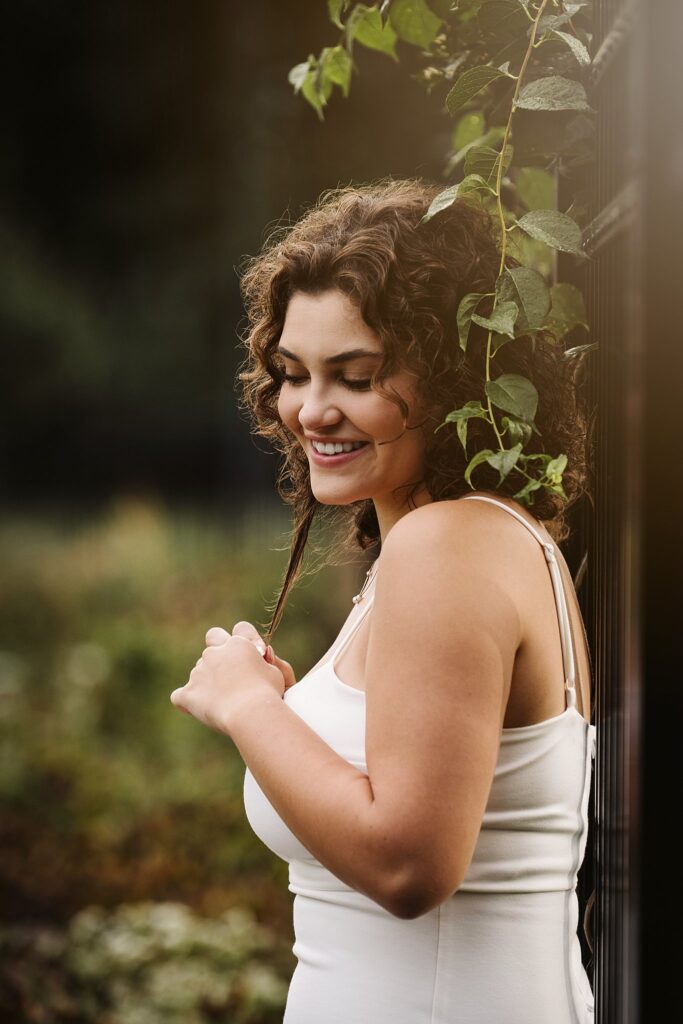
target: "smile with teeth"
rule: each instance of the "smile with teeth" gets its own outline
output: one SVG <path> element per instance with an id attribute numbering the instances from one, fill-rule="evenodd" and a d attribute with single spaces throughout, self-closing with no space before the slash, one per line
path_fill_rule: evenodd
<path id="1" fill-rule="evenodd" d="M 313 441 L 311 443 L 313 448 L 318 454 L 327 455 L 339 454 L 352 451 L 364 446 L 367 442 L 357 441 L 359 442 L 331 443 L 324 443 Z"/>

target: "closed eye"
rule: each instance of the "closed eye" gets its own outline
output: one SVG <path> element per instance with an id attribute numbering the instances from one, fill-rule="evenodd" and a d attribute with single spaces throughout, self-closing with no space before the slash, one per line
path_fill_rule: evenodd
<path id="1" fill-rule="evenodd" d="M 365 390 L 369 389 L 371 383 L 370 379 L 358 380 L 352 380 L 343 378 L 339 378 L 339 382 L 351 390 Z M 305 377 L 299 377 L 283 372 L 282 377 L 283 381 L 296 386 L 306 382 L 309 378 Z"/>

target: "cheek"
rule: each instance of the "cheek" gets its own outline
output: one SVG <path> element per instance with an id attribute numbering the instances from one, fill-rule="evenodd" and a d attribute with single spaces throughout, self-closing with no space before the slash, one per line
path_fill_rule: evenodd
<path id="1" fill-rule="evenodd" d="M 377 397 L 369 409 L 370 415 L 377 424 L 385 429 L 399 429 L 403 423 L 404 415 L 399 405 L 387 399 Z M 415 399 L 408 387 L 404 385 L 394 385 L 392 389 L 407 404 L 407 422 L 412 424 L 415 413 Z"/>
<path id="2" fill-rule="evenodd" d="M 290 427 L 294 418 L 295 420 L 295 405 L 290 398 L 288 398 L 284 390 L 281 390 L 277 402 L 277 412 L 282 422 Z"/>
<path id="3" fill-rule="evenodd" d="M 400 426 L 401 422 L 401 413 L 399 408 L 391 402 L 382 400 L 373 404 L 367 411 L 367 421 L 372 427 L 372 432 L 379 436 L 383 436 L 390 432 L 397 430 Z"/>

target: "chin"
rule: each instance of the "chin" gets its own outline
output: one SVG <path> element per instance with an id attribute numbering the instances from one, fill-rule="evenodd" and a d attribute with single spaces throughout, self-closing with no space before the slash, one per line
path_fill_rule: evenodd
<path id="1" fill-rule="evenodd" d="M 333 487 L 316 487 L 312 485 L 312 493 L 315 498 L 320 504 L 327 505 L 337 505 L 341 506 L 364 500 L 370 497 L 368 494 L 345 488 L 336 489 Z"/>

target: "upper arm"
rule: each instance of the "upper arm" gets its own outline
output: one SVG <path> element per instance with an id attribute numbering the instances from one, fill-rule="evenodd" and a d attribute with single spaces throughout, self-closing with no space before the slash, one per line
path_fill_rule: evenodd
<path id="1" fill-rule="evenodd" d="M 366 662 L 366 757 L 382 851 L 394 877 L 402 878 L 399 897 L 421 908 L 437 905 L 459 886 L 472 857 L 493 777 L 515 655 L 521 639 L 520 615 L 505 580 L 510 580 L 509 534 L 486 523 L 470 503 L 447 502 L 423 506 L 406 515 L 393 526 L 384 542 L 376 584 Z"/>

